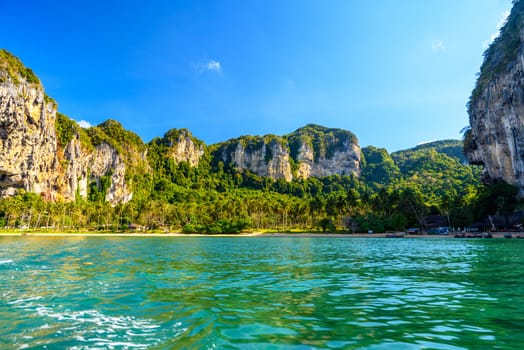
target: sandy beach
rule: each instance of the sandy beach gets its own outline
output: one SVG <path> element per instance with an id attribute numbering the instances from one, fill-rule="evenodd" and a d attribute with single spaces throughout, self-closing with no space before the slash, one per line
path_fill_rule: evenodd
<path id="1" fill-rule="evenodd" d="M 432 239 L 455 238 L 454 234 L 446 235 L 427 235 L 429 234 L 414 235 L 406 234 L 401 232 L 393 233 L 375 233 L 371 234 L 361 233 L 352 234 L 346 233 L 325 233 L 305 232 L 301 233 L 269 232 L 250 232 L 235 234 L 192 234 L 172 232 L 166 233 L 145 233 L 141 232 L 137 233 L 111 232 L 100 233 L 98 232 L 38 232 L 16 231 L 7 231 L 5 232 L 0 232 L 0 236 L 41 237 L 130 237 L 229 237 L 263 237 L 286 238 L 403 238 Z M 518 232 L 496 232 L 491 234 L 493 238 L 508 238 L 504 236 L 511 234 L 513 239 L 519 236 L 524 237 L 524 233 Z M 472 237 L 462 237 L 465 238 L 474 238 Z"/>

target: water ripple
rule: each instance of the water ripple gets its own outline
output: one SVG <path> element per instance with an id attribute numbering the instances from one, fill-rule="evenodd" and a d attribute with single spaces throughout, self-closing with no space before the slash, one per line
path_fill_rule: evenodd
<path id="1" fill-rule="evenodd" d="M 198 238 L 176 239 L 154 238 L 137 239 L 111 238 L 26 238 L 0 238 L 0 348 L 129 349 L 215 348 L 248 349 L 272 348 L 285 349 L 457 349 L 486 348 L 517 349 L 524 340 L 523 310 L 524 294 L 521 278 L 524 272 L 524 246 L 519 242 L 493 241 L 337 239 L 278 239 L 264 238 L 228 239 Z"/>

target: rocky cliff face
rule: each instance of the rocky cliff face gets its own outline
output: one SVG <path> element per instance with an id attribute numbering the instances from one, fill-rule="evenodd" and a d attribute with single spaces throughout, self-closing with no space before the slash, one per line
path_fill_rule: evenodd
<path id="1" fill-rule="evenodd" d="M 292 156 L 298 166 L 296 177 L 305 179 L 311 177 L 321 177 L 335 175 L 348 175 L 353 174 L 359 176 L 360 172 L 360 148 L 356 136 L 346 130 L 326 128 L 318 125 L 307 125 L 286 136 L 289 141 Z"/>
<path id="2" fill-rule="evenodd" d="M 168 147 L 168 156 L 173 159 L 175 163 L 186 162 L 193 166 L 198 166 L 201 158 L 204 154 L 204 144 L 202 141 L 195 139 L 187 129 L 172 129 L 163 136 L 162 142 Z"/>
<path id="3" fill-rule="evenodd" d="M 315 160 L 315 153 L 312 145 L 307 142 L 302 142 L 299 147 L 297 158 L 298 168 L 296 177 L 305 179 L 311 177 L 321 177 L 335 175 L 347 175 L 354 174 L 358 176 L 360 173 L 360 149 L 358 143 L 346 138 L 340 146 L 339 149 L 333 150 L 332 154 L 321 154 Z M 329 140 L 325 143 L 327 147 L 333 147 L 335 140 L 329 137 Z"/>
<path id="4" fill-rule="evenodd" d="M 62 196 L 67 200 L 73 200 L 77 194 L 83 197 L 103 196 L 105 200 L 113 204 L 129 202 L 133 196 L 133 178 L 150 172 L 146 159 L 146 147 L 137 135 L 124 129 L 121 124 L 113 120 L 108 120 L 98 126 L 83 130 L 74 121 L 72 137 L 66 144 L 63 155 L 59 154 L 60 163 L 63 164 L 62 171 L 66 180 L 64 185 L 59 187 Z M 64 116 L 59 115 L 62 124 Z M 65 129 L 64 125 L 57 129 Z"/>
<path id="5" fill-rule="evenodd" d="M 476 87 L 472 94 L 468 108 L 471 130 L 467 132 L 465 139 L 465 150 L 470 163 L 484 165 L 484 180 L 488 182 L 501 180 L 519 187 L 522 195 L 524 191 L 524 42 L 524 2 L 518 1 L 514 6 L 506 24 L 501 30 L 500 35 L 485 53 L 485 57 Z"/>
<path id="6" fill-rule="evenodd" d="M 4 50 L 0 50 L 0 196 L 14 195 L 20 190 L 41 194 L 46 200 L 74 200 L 77 193 L 84 197 L 88 195 L 88 187 L 93 182 L 99 182 L 104 175 L 110 177 L 110 185 L 106 192 L 106 200 L 112 203 L 125 202 L 131 199 L 132 194 L 125 180 L 126 166 L 115 148 L 103 142 L 88 150 L 82 146 L 79 137 L 80 128 L 71 120 L 66 126 L 73 129 L 67 131 L 74 135 L 68 143 L 62 146 L 59 144 L 57 132 L 57 108 L 55 103 L 45 95 L 44 90 L 38 78 L 15 57 Z"/>
<path id="7" fill-rule="evenodd" d="M 195 138 L 185 129 L 172 129 L 161 138 L 154 139 L 146 146 L 137 135 L 124 129 L 120 123 L 111 120 L 85 130 L 80 128 L 76 122 L 57 112 L 57 104 L 46 95 L 38 78 L 15 57 L 4 50 L 0 50 L 0 197 L 13 195 L 22 190 L 40 194 L 47 200 L 74 200 L 78 195 L 96 200 L 104 199 L 114 204 L 128 202 L 133 196 L 133 190 L 143 175 L 152 172 L 150 164 L 171 167 L 170 159 L 176 164 L 186 162 L 193 167 L 199 166 L 203 160 L 210 162 L 208 149 L 203 142 Z M 211 162 L 219 159 L 242 170 L 248 170 L 258 175 L 289 181 L 296 179 L 336 175 L 360 174 L 360 150 L 356 137 L 348 131 L 337 129 L 330 129 L 315 125 L 308 125 L 284 136 L 267 135 L 263 137 L 245 136 L 212 147 Z M 147 156 L 148 146 L 152 153 L 149 163 Z"/>
<path id="8" fill-rule="evenodd" d="M 284 178 L 287 182 L 293 179 L 288 149 L 285 141 L 273 136 L 259 137 L 254 137 L 250 136 L 228 141 L 225 145 L 221 146 L 215 156 L 221 158 L 224 163 L 230 163 L 240 169 L 248 170 L 258 175 L 271 177 L 277 179 Z"/>
<path id="9" fill-rule="evenodd" d="M 101 179 L 106 176 L 110 178 L 109 187 L 106 192 L 105 200 L 113 204 L 125 203 L 132 199 L 133 194 L 125 180 L 126 170 L 126 165 L 116 150 L 107 143 L 103 143 L 95 147 L 94 150 L 86 150 L 81 144 L 78 135 L 74 135 L 76 136 L 69 142 L 64 151 L 64 157 L 67 165 L 64 174 L 60 194 L 66 200 L 74 200 L 77 194 L 85 198 L 89 195 L 90 185 L 96 185 L 97 190 L 102 188 Z"/>
<path id="10" fill-rule="evenodd" d="M 15 57 L 9 57 L 14 63 L 5 58 L 3 51 L 0 56 L 0 196 L 12 195 L 21 189 L 28 191 L 47 194 L 53 193 L 56 176 L 57 163 L 55 158 L 56 150 L 56 137 L 54 127 L 54 122 L 56 115 L 56 106 L 51 101 L 47 101 L 42 86 L 36 77 L 27 79 L 17 71 L 18 67 L 13 67 L 14 64 L 19 62 Z"/>
<path id="11" fill-rule="evenodd" d="M 315 125 L 309 125 L 283 137 L 271 135 L 260 137 L 247 136 L 232 140 L 220 145 L 214 153 L 214 157 L 218 157 L 225 163 L 232 164 L 238 168 L 248 170 L 260 176 L 267 176 L 277 179 L 284 179 L 288 181 L 295 179 L 306 179 L 310 177 L 321 177 L 333 175 L 347 175 L 354 174 L 358 176 L 360 172 L 360 149 L 356 137 L 350 132 L 338 129 L 330 129 Z"/>

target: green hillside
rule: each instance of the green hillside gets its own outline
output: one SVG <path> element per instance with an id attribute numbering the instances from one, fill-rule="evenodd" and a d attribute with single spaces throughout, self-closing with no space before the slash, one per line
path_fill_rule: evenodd
<path id="1" fill-rule="evenodd" d="M 65 115 L 58 113 L 55 122 L 58 152 L 62 153 L 73 138 L 78 137 L 81 147 L 94 152 L 100 144 L 111 145 L 125 165 L 125 182 L 134 194 L 129 202 L 112 205 L 106 202 L 104 192 L 110 185 L 110 173 L 90 185 L 88 198 L 77 196 L 74 202 L 45 201 L 41 195 L 20 191 L 17 195 L 0 200 L 0 227 L 50 227 L 62 230 L 128 230 L 133 229 L 217 233 L 235 233 L 244 230 L 322 230 L 350 232 L 401 230 L 411 226 L 428 227 L 428 217 L 437 217 L 449 226 L 467 226 L 490 215 L 509 213 L 519 208 L 515 188 L 502 184 L 486 188 L 480 182 L 481 167 L 467 165 L 462 150 L 462 142 L 457 140 L 436 141 L 389 154 L 386 150 L 371 146 L 361 149 L 360 168 L 358 162 L 358 139 L 351 131 L 309 124 L 286 135 L 245 136 L 208 146 L 184 129 L 174 129 L 146 144 L 136 134 L 125 129 L 118 121 L 110 120 L 84 130 Z M 333 156 L 345 150 L 356 168 L 347 175 L 300 178 L 289 176 L 292 181 L 257 175 L 246 169 L 237 169 L 231 158 L 238 146 L 242 146 L 240 152 L 252 152 L 265 147 L 266 165 L 274 156 L 269 145 L 277 145 L 290 160 L 287 169 L 297 173 L 299 149 L 305 145 L 312 151 L 313 161 L 331 159 L 329 166 L 337 166 L 338 162 Z M 5 51 L 0 51 L 0 84 L 39 84 L 38 78 L 15 57 Z M 61 170 L 68 166 L 64 157 L 57 162 L 63 162 Z M 176 148 L 180 142 L 184 143 L 183 149 Z"/>

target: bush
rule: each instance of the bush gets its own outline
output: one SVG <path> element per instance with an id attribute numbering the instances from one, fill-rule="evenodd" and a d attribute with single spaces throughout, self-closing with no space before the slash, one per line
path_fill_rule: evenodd
<path id="1" fill-rule="evenodd" d="M 21 78 L 30 84 L 40 84 L 40 80 L 38 78 L 31 69 L 24 66 L 20 59 L 4 49 L 0 49 L 0 69 L 3 68 L 6 70 L 9 76 L 16 85 L 20 84 L 20 78 Z"/>
<path id="2" fill-rule="evenodd" d="M 333 224 L 331 219 L 326 217 L 327 218 L 322 218 L 322 219 L 318 221 L 317 226 L 321 228 L 323 232 L 331 232 L 335 230 L 335 226 Z"/>
<path id="3" fill-rule="evenodd" d="M 372 214 L 369 214 L 365 216 L 359 216 L 355 219 L 359 226 L 358 231 L 361 232 L 369 232 L 370 230 L 376 233 L 381 233 L 385 232 L 385 224 L 384 220 Z"/>
<path id="4" fill-rule="evenodd" d="M 235 220 L 230 220 L 224 219 L 218 220 L 209 224 L 187 224 L 183 227 L 182 232 L 185 233 L 195 233 L 214 234 L 218 234 L 239 233 L 243 230 L 251 226 L 250 220 L 245 218 L 239 218 Z"/>

